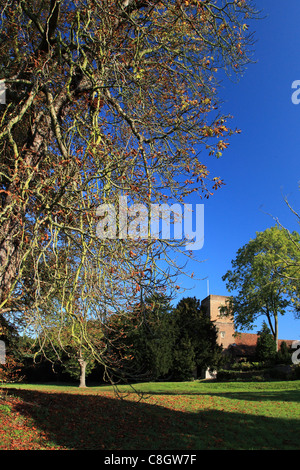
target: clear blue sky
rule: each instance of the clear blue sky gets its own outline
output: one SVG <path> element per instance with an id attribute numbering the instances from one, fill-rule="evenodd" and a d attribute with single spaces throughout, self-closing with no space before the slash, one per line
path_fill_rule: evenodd
<path id="1" fill-rule="evenodd" d="M 222 96 L 225 102 L 221 111 L 233 115 L 232 125 L 241 129 L 242 133 L 231 138 L 229 147 L 223 154 L 222 159 L 216 160 L 203 155 L 203 159 L 214 176 L 220 176 L 227 183 L 208 200 L 204 200 L 205 210 L 205 236 L 204 247 L 194 254 L 203 264 L 189 263 L 189 271 L 197 271 L 197 277 L 209 279 L 209 294 L 228 295 L 222 276 L 231 268 L 231 260 L 235 258 L 237 250 L 255 236 L 255 232 L 264 230 L 275 223 L 269 214 L 279 218 L 280 222 L 290 230 L 299 230 L 300 227 L 282 199 L 287 196 L 292 206 L 300 213 L 300 105 L 296 106 L 291 101 L 293 80 L 300 80 L 300 0 L 257 0 L 256 4 L 266 18 L 250 24 L 255 33 L 256 40 L 254 57 L 257 62 L 248 66 L 243 77 L 236 83 L 228 81 L 223 83 Z M 279 338 L 284 339 L 300 339 L 300 320 L 294 320 L 293 313 L 279 318 Z M 193 282 L 182 278 L 180 283 L 191 289 L 178 296 L 178 300 L 182 297 L 189 295 L 202 299 L 207 296 L 207 280 Z"/>

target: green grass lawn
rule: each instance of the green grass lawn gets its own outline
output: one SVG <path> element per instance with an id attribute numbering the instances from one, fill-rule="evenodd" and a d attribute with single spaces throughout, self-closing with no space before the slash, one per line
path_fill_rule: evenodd
<path id="1" fill-rule="evenodd" d="M 129 387 L 120 387 L 122 399 L 116 397 L 111 387 L 107 386 L 83 388 L 62 385 L 31 385 L 15 384 L 3 387 L 2 397 L 0 401 L 0 449 L 94 449 L 117 450 L 198 450 L 202 449 L 271 450 L 299 449 L 300 425 L 300 381 L 293 381 L 248 383 L 236 382 L 226 383 L 196 381 L 180 383 L 144 383 L 135 385 L 136 393 Z"/>

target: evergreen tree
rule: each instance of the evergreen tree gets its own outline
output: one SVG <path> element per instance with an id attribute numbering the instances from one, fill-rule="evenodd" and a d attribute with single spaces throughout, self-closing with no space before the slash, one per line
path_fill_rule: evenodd
<path id="1" fill-rule="evenodd" d="M 259 332 L 259 336 L 257 342 L 256 351 L 257 359 L 261 361 L 270 361 L 274 359 L 276 355 L 276 342 L 267 325 L 264 321 L 263 323 L 261 332 Z"/>
<path id="2" fill-rule="evenodd" d="M 196 368 L 196 361 L 195 352 L 192 343 L 191 339 L 184 334 L 176 343 L 173 353 L 173 364 L 172 373 L 174 378 L 178 380 L 188 380 L 195 374 Z"/>
<path id="3" fill-rule="evenodd" d="M 140 323 L 138 327 L 129 332 L 128 337 L 128 341 L 132 343 L 133 364 L 137 371 L 146 375 L 154 380 L 168 375 L 173 363 L 172 352 L 174 341 L 174 319 L 172 315 L 172 309 L 170 304 L 170 300 L 167 296 L 159 294 L 154 294 L 146 299 L 144 303 L 138 306 Z"/>
<path id="4" fill-rule="evenodd" d="M 180 379 L 187 379 L 196 373 L 200 375 L 202 369 L 217 367 L 220 363 L 222 359 L 221 353 L 222 349 L 217 343 L 217 331 L 215 326 L 210 320 L 201 308 L 200 300 L 189 297 L 181 300 L 178 304 L 174 312 L 176 327 L 176 340 L 174 348 L 174 357 L 173 372 L 175 376 Z"/>
<path id="5" fill-rule="evenodd" d="M 291 364 L 292 353 L 290 349 L 288 347 L 286 343 L 286 342 L 283 341 L 280 346 L 280 348 L 276 356 L 276 361 L 281 364 Z"/>

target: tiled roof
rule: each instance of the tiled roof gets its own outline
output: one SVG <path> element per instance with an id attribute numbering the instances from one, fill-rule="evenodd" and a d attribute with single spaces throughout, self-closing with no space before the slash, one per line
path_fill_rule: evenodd
<path id="1" fill-rule="evenodd" d="M 236 355 L 243 356 L 253 356 L 255 353 L 258 335 L 254 334 L 244 333 L 238 333 L 235 338 L 235 342 L 232 346 L 234 347 L 234 352 Z"/>
<path id="2" fill-rule="evenodd" d="M 230 347 L 234 347 L 234 351 L 236 355 L 243 356 L 253 356 L 255 353 L 256 346 L 259 335 L 255 334 L 247 333 L 237 333 L 235 339 L 235 343 Z M 292 344 L 294 340 L 284 340 L 278 339 L 278 348 L 280 348 L 282 342 L 286 343 L 289 348 Z"/>

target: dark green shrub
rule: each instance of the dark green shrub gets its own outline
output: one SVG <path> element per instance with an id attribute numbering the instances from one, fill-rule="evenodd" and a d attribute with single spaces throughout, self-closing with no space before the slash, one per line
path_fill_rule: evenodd
<path id="1" fill-rule="evenodd" d="M 260 335 L 258 338 L 256 348 L 256 355 L 258 360 L 261 361 L 272 361 L 275 359 L 276 355 L 276 343 L 270 331 L 265 322 L 264 321 Z"/>
<path id="2" fill-rule="evenodd" d="M 291 349 L 287 346 L 286 342 L 282 342 L 279 349 L 276 354 L 276 362 L 279 364 L 291 364 L 291 360 L 292 354 Z"/>

